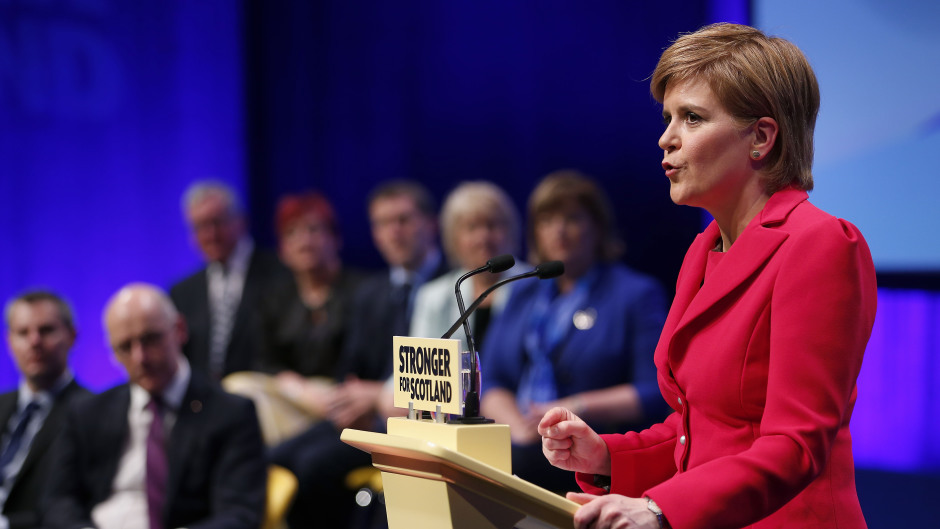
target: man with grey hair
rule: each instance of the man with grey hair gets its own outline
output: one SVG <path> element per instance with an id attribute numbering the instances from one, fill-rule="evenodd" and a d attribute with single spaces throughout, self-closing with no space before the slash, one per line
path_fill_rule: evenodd
<path id="1" fill-rule="evenodd" d="M 259 299 L 272 283 L 286 276 L 286 272 L 274 254 L 257 250 L 247 231 L 244 213 L 237 195 L 231 187 L 221 181 L 197 181 L 184 192 L 182 207 L 196 244 L 206 263 L 205 267 L 174 285 L 169 294 L 188 324 L 189 338 L 183 349 L 194 370 L 205 373 L 216 381 L 233 372 L 251 370 L 256 367 L 261 345 L 255 311 Z"/>
<path id="2" fill-rule="evenodd" d="M 265 509 L 266 467 L 261 436 L 253 404 L 247 399 L 226 393 L 190 367 L 180 348 L 187 338 L 186 324 L 164 292 L 153 285 L 131 284 L 118 291 L 108 302 L 103 315 L 107 336 L 116 360 L 125 368 L 129 382 L 77 403 L 68 410 L 63 432 L 54 449 L 55 479 L 50 481 L 42 523 L 45 528 L 95 527 L 103 529 L 126 527 L 172 528 L 181 527 L 216 527 L 258 529 Z"/>
<path id="3" fill-rule="evenodd" d="M 18 296 L 7 303 L 4 310 L 8 347 L 22 378 L 18 390 L 0 394 L 0 529 L 19 529 L 39 526 L 40 510 L 40 493 L 52 470 L 48 449 L 60 432 L 67 404 L 90 393 L 76 383 L 68 364 L 68 357 L 77 335 L 71 308 L 63 298 L 51 291 L 35 290 Z"/>

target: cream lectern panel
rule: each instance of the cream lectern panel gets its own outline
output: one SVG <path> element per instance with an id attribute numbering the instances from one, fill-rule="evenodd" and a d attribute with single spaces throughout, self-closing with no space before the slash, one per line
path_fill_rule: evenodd
<path id="1" fill-rule="evenodd" d="M 577 504 L 510 474 L 510 443 L 508 426 L 495 424 L 473 425 L 450 424 L 396 417 L 388 419 L 388 434 L 345 429 L 340 437 L 344 442 L 372 454 L 374 466 L 382 471 L 389 529 L 453 529 L 571 528 Z"/>

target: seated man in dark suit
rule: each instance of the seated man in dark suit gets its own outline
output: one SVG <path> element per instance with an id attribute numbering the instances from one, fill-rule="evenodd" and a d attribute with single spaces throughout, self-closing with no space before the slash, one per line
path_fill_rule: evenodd
<path id="1" fill-rule="evenodd" d="M 228 394 L 191 369 L 180 348 L 186 337 L 186 325 L 167 296 L 155 286 L 136 284 L 121 289 L 108 302 L 104 316 L 108 338 L 118 362 L 126 369 L 130 382 L 81 401 L 69 409 L 64 430 L 55 447 L 56 478 L 49 483 L 43 522 L 49 528 L 97 527 L 101 529 L 140 527 L 153 529 L 190 528 L 259 528 L 265 508 L 266 472 L 261 436 L 253 404 L 244 398 Z"/>
<path id="2" fill-rule="evenodd" d="M 363 281 L 353 296 L 346 337 L 336 378 L 340 382 L 327 394 L 312 392 L 309 397 L 323 399 L 327 419 L 271 450 L 271 461 L 291 469 L 301 482 L 298 496 L 288 517 L 290 527 L 346 527 L 354 506 L 353 495 L 343 487 L 343 478 L 351 469 L 372 463 L 369 455 L 343 443 L 338 437 L 345 427 L 371 430 L 385 427 L 378 422 L 376 403 L 387 377 L 391 374 L 392 340 L 393 335 L 407 335 L 415 291 L 424 283 L 447 271 L 437 243 L 436 208 L 430 194 L 419 184 L 408 181 L 393 181 L 380 186 L 370 195 L 368 209 L 374 243 L 390 268 Z"/>
<path id="3" fill-rule="evenodd" d="M 8 302 L 5 309 L 8 345 L 22 378 L 18 390 L 0 394 L 0 529 L 26 529 L 40 526 L 39 501 L 42 487 L 50 474 L 50 460 L 48 449 L 60 432 L 67 403 L 91 394 L 76 383 L 67 361 L 76 337 L 72 310 L 63 298 L 49 291 L 32 291 L 19 296 Z"/>
<path id="4" fill-rule="evenodd" d="M 260 326 L 255 309 L 262 297 L 272 284 L 290 276 L 274 254 L 257 249 L 247 232 L 246 223 L 238 197 L 228 185 L 215 181 L 200 181 L 191 185 L 183 196 L 183 208 L 186 219 L 192 230 L 195 241 L 206 262 L 205 267 L 171 287 L 170 296 L 187 323 L 190 338 L 182 348 L 194 371 L 207 374 L 214 380 L 219 380 L 230 373 L 256 369 L 261 346 Z"/>

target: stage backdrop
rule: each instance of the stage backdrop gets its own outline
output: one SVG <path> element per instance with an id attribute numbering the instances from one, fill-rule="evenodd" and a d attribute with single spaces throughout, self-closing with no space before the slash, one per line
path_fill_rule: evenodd
<path id="1" fill-rule="evenodd" d="M 107 0 L 35 1 L 0 1 L 0 297 L 4 300 L 28 288 L 47 287 L 65 294 L 75 305 L 80 335 L 71 361 L 80 380 L 98 391 L 124 378 L 106 348 L 99 315 L 109 295 L 127 281 L 147 281 L 165 285 L 194 269 L 199 261 L 184 226 L 179 207 L 180 195 L 188 181 L 211 174 L 242 187 L 245 179 L 242 62 L 242 13 L 237 2 L 226 0 L 124 2 Z M 8 354 L 0 355 L 0 389 L 10 389 L 17 379 Z"/>
<path id="2" fill-rule="evenodd" d="M 872 250 L 881 286 L 876 324 L 859 379 L 859 397 L 852 425 L 856 461 L 859 465 L 906 470 L 940 469 L 940 447 L 931 441 L 940 435 L 940 423 L 932 419 L 940 407 L 936 389 L 940 376 L 940 295 L 937 290 L 886 288 L 901 284 L 916 288 L 919 282 L 936 289 L 940 275 L 940 247 L 934 232 L 940 221 L 940 208 L 935 203 L 940 191 L 940 168 L 930 160 L 940 148 L 940 32 L 940 3 L 915 0 L 899 0 L 889 4 L 875 0 L 791 1 L 761 0 L 754 3 L 753 23 L 768 32 L 792 40 L 806 53 L 818 76 L 822 98 L 816 137 L 813 202 L 833 214 L 853 221 L 863 232 Z"/>
<path id="3" fill-rule="evenodd" d="M 368 233 L 364 202 L 367 190 L 388 177 L 413 177 L 425 182 L 440 199 L 462 179 L 489 179 L 506 187 L 521 208 L 535 181 L 551 170 L 570 166 L 594 174 L 609 191 L 628 245 L 628 261 L 672 285 L 683 252 L 700 224 L 698 211 L 671 206 L 659 161 L 660 111 L 647 93 L 647 77 L 668 40 L 713 19 L 744 20 L 743 2 L 682 1 L 668 18 L 650 6 L 603 0 L 586 5 L 558 0 L 533 3 L 481 2 L 212 1 L 122 2 L 106 0 L 0 1 L 0 296 L 5 300 L 26 289 L 43 286 L 64 293 L 75 304 L 80 334 L 71 362 L 80 381 L 98 391 L 123 379 L 105 345 L 99 315 L 109 295 L 128 281 L 148 281 L 166 286 L 199 266 L 179 210 L 180 192 L 194 179 L 217 176 L 246 191 L 257 241 L 271 243 L 271 211 L 282 192 L 314 187 L 324 190 L 337 204 L 344 230 L 346 262 L 366 267 L 380 264 Z M 0 388 L 11 388 L 18 379 L 7 355 L 0 357 Z"/>
<path id="4" fill-rule="evenodd" d="M 251 189 L 261 214 L 256 218 L 259 237 L 269 237 L 272 207 L 281 193 L 317 187 L 343 207 L 346 256 L 350 262 L 379 265 L 365 217 L 365 196 L 373 186 L 391 177 L 423 180 L 440 199 L 461 181 L 484 179 L 503 185 L 522 210 L 529 193 L 540 178 L 558 168 L 578 168 L 596 177 L 608 191 L 628 246 L 626 262 L 656 276 L 671 289 L 685 250 L 700 226 L 699 211 L 671 205 L 657 141 L 662 131 L 661 110 L 649 94 L 648 79 L 663 48 L 681 32 L 692 31 L 712 19 L 745 20 L 744 2 L 679 1 L 672 4 L 666 17 L 658 4 L 617 0 L 512 2 L 497 0 L 471 1 L 360 2 L 328 1 L 253 2 L 247 17 L 250 39 L 248 47 Z"/>

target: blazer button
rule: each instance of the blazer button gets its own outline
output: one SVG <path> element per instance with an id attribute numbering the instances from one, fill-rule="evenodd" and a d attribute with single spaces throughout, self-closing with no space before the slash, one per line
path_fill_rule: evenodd
<path id="1" fill-rule="evenodd" d="M 686 443 L 686 436 L 684 435 L 679 438 L 679 442 L 681 445 L 685 445 Z"/>
<path id="2" fill-rule="evenodd" d="M 678 397 L 677 400 L 679 406 L 682 406 L 682 401 L 681 397 Z"/>

